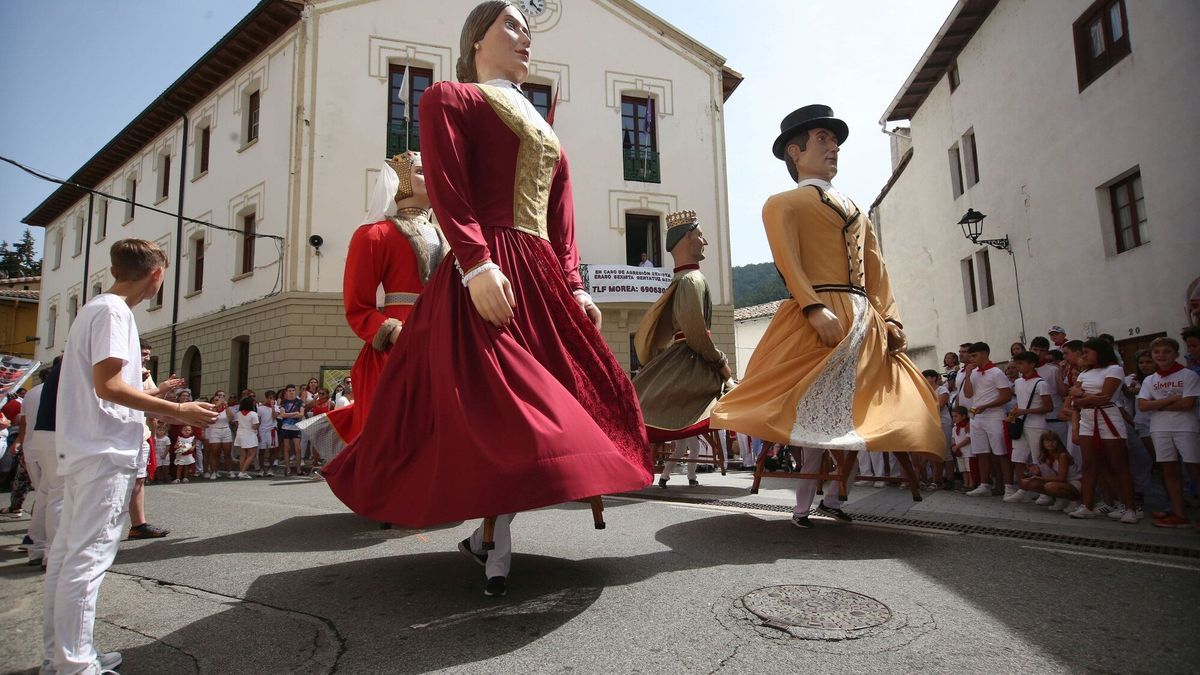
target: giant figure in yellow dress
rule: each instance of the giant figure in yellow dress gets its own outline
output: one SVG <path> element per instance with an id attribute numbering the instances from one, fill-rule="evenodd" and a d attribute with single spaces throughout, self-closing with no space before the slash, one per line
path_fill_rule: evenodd
<path id="1" fill-rule="evenodd" d="M 906 343 L 879 245 L 868 217 L 829 183 L 836 174 L 839 148 L 848 135 L 848 126 L 825 105 L 809 105 L 786 116 L 772 151 L 785 161 L 797 188 L 769 197 L 763 209 L 763 220 L 774 261 L 792 296 L 781 305 L 750 360 L 740 385 L 721 399 L 711 415 L 711 427 L 731 429 L 758 438 L 803 448 L 856 451 L 923 452 L 942 455 L 944 443 L 934 397 L 920 372 L 904 353 Z M 819 510 L 840 511 L 836 498 L 828 495 Z M 796 513 L 807 515 L 802 486 Z"/>

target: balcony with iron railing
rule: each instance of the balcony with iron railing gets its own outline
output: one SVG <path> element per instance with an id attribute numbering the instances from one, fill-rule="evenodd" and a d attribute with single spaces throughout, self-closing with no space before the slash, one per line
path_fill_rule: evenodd
<path id="1" fill-rule="evenodd" d="M 660 158 L 657 151 L 647 147 L 626 147 L 623 151 L 623 167 L 624 179 L 628 181 L 637 181 L 655 183 L 661 183 Z"/>
<path id="2" fill-rule="evenodd" d="M 387 157 L 391 157 L 406 150 L 419 151 L 418 122 L 406 120 L 402 121 L 389 123 L 387 139 Z"/>

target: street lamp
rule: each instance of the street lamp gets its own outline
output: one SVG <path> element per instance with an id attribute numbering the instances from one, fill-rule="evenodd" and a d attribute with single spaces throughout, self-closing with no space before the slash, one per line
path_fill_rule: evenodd
<path id="1" fill-rule="evenodd" d="M 1007 251 L 1011 254 L 1010 242 L 1007 236 L 1001 239 L 979 239 L 982 235 L 982 222 L 987 216 L 970 207 L 958 223 L 963 231 L 964 236 L 974 244 L 989 245 L 1003 251 Z"/>
<path id="2" fill-rule="evenodd" d="M 1026 332 L 1019 283 L 1019 278 L 1014 253 L 1010 244 L 1010 240 L 1008 236 L 998 239 L 982 239 L 982 222 L 987 216 L 970 207 L 958 223 L 966 239 L 977 245 L 991 246 L 1009 254 L 1013 263 L 1019 313 L 1021 325 L 1020 341 L 1024 343 L 1026 339 Z"/>

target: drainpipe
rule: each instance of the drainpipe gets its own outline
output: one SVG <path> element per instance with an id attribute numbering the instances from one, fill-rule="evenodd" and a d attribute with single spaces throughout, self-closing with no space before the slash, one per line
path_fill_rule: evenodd
<path id="1" fill-rule="evenodd" d="M 94 205 L 94 193 L 89 191 L 88 198 L 88 212 L 86 228 L 86 232 L 83 244 L 84 255 L 83 274 L 83 280 L 80 307 L 87 301 L 89 267 L 90 259 L 90 252 L 92 245 L 92 232 Z"/>
<path id="2" fill-rule="evenodd" d="M 174 267 L 174 285 L 172 297 L 172 312 L 169 355 L 169 364 L 168 373 L 176 375 L 177 339 L 177 326 L 179 318 L 179 310 L 181 275 L 181 262 L 183 243 L 183 221 L 185 189 L 186 184 L 187 148 L 190 122 L 187 114 L 180 112 L 183 122 L 182 142 L 180 152 L 179 170 L 180 172 L 177 209 L 176 244 Z"/>

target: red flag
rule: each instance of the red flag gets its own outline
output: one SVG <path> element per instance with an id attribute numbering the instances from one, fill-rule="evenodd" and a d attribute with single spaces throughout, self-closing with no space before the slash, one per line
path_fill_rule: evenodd
<path id="1" fill-rule="evenodd" d="M 556 87 L 554 99 L 547 114 L 547 123 L 552 126 L 554 123 L 556 110 L 558 105 L 560 89 Z"/>

